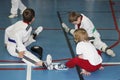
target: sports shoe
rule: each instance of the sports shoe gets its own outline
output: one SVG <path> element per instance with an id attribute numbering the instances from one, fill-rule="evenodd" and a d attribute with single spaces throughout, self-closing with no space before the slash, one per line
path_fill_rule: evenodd
<path id="1" fill-rule="evenodd" d="M 67 33 L 68 33 L 70 29 L 69 28 L 65 23 L 62 23 L 62 26 Z"/>
<path id="2" fill-rule="evenodd" d="M 17 14 L 12 14 L 7 17 L 11 18 L 14 18 L 18 16 Z"/>
<path id="3" fill-rule="evenodd" d="M 38 35 L 39 35 L 40 31 L 41 33 L 43 29 L 43 27 L 41 26 L 37 28 L 34 33 Z"/>
<path id="4" fill-rule="evenodd" d="M 46 63 L 45 64 L 48 70 L 53 70 L 52 59 L 52 57 L 49 53 L 46 58 Z"/>
<path id="5" fill-rule="evenodd" d="M 60 63 L 56 64 L 53 63 L 53 68 L 57 70 L 68 70 L 68 67 L 67 67 L 63 64 Z"/>
<path id="6" fill-rule="evenodd" d="M 33 39 L 37 38 L 35 37 L 38 36 L 41 31 L 42 33 L 43 27 L 41 26 L 37 28 L 33 34 Z"/>
<path id="7" fill-rule="evenodd" d="M 114 54 L 113 50 L 109 49 L 105 52 L 112 57 L 115 57 L 115 52 Z"/>

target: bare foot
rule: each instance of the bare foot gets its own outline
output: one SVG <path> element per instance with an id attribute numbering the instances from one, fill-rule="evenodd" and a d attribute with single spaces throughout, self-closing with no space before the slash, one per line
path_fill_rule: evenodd
<path id="1" fill-rule="evenodd" d="M 86 76 L 87 76 L 91 75 L 91 73 L 83 69 L 82 70 L 80 74 L 82 74 Z"/>
<path id="2" fill-rule="evenodd" d="M 102 65 L 99 69 L 99 70 L 103 70 L 104 68 Z"/>

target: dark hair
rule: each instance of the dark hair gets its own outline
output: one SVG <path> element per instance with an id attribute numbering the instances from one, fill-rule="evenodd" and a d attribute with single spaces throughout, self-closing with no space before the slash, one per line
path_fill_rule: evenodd
<path id="1" fill-rule="evenodd" d="M 28 8 L 24 10 L 22 15 L 23 17 L 23 21 L 28 23 L 32 21 L 32 20 L 35 16 L 35 13 L 33 9 L 29 8 Z"/>
<path id="2" fill-rule="evenodd" d="M 72 11 L 73 12 L 69 12 L 69 22 L 72 22 L 77 21 L 78 17 L 80 17 L 82 15 L 76 12 Z"/>

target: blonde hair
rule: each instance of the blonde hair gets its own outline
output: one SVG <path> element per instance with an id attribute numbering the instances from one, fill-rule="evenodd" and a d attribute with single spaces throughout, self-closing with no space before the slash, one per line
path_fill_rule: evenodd
<path id="1" fill-rule="evenodd" d="M 69 22 L 72 22 L 77 21 L 78 17 L 82 16 L 78 13 L 76 12 L 70 12 L 69 15 Z"/>
<path id="2" fill-rule="evenodd" d="M 81 28 L 79 29 L 77 29 L 75 30 L 73 35 L 74 37 L 75 42 L 77 43 L 81 41 L 88 41 L 88 35 L 85 29 Z"/>

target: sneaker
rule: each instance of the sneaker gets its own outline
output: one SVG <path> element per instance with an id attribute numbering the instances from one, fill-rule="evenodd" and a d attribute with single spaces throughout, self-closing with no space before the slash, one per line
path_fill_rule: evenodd
<path id="1" fill-rule="evenodd" d="M 57 64 L 53 64 L 53 68 L 56 70 L 68 70 L 68 66 L 67 68 L 64 64 L 59 63 Z"/>
<path id="2" fill-rule="evenodd" d="M 46 64 L 45 64 L 48 70 L 53 70 L 52 59 L 52 57 L 49 53 L 46 58 Z"/>
<path id="3" fill-rule="evenodd" d="M 34 33 L 38 35 L 39 35 L 40 31 L 41 33 L 43 29 L 43 27 L 41 26 L 37 28 Z"/>
<path id="4" fill-rule="evenodd" d="M 7 17 L 11 18 L 14 18 L 18 16 L 17 14 L 12 14 Z"/>
<path id="5" fill-rule="evenodd" d="M 41 26 L 37 28 L 33 34 L 33 39 L 37 38 L 35 37 L 38 36 L 41 31 L 42 33 L 43 27 Z"/>
<path id="6" fill-rule="evenodd" d="M 68 33 L 70 29 L 69 28 L 65 23 L 62 23 L 62 26 L 67 33 Z"/>
<path id="7" fill-rule="evenodd" d="M 113 50 L 109 49 L 105 52 L 112 57 L 115 57 L 115 52 L 114 54 Z"/>

